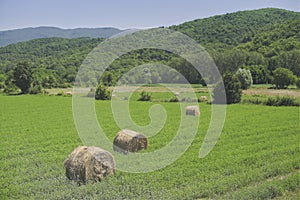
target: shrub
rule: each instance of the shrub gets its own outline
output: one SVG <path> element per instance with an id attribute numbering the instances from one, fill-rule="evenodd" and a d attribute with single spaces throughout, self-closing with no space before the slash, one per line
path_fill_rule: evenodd
<path id="1" fill-rule="evenodd" d="M 28 91 L 29 94 L 38 94 L 42 93 L 42 87 L 39 85 L 34 85 L 36 86 L 31 86 Z"/>
<path id="2" fill-rule="evenodd" d="M 272 83 L 276 85 L 274 86 L 278 89 L 280 89 L 287 88 L 287 87 L 295 82 L 295 77 L 293 73 L 293 72 L 288 69 L 284 68 L 277 68 L 277 69 L 273 71 L 273 79 Z"/>
<path id="3" fill-rule="evenodd" d="M 42 87 L 40 83 L 36 78 L 31 85 L 31 86 L 28 91 L 29 94 L 38 94 L 42 93 Z"/>
<path id="4" fill-rule="evenodd" d="M 262 65 L 252 65 L 245 67 L 249 70 L 250 70 L 253 82 L 253 84 L 265 84 L 270 82 L 270 76 L 269 71 L 266 66 Z"/>
<path id="5" fill-rule="evenodd" d="M 288 96 L 284 96 L 270 97 L 259 95 L 249 95 L 251 96 L 246 95 L 244 97 L 243 95 L 243 99 L 242 103 L 261 104 L 261 105 L 274 106 L 300 106 L 300 103 L 298 99 L 293 97 Z M 246 99 L 245 97 L 246 96 Z"/>
<path id="6" fill-rule="evenodd" d="M 109 88 L 104 86 L 105 85 L 99 84 L 97 88 L 96 87 L 95 95 L 95 99 L 98 100 L 110 100 L 111 98 L 111 91 L 107 89 Z"/>
<path id="7" fill-rule="evenodd" d="M 3 92 L 9 95 L 15 95 L 19 93 L 20 92 L 18 88 L 13 84 L 7 84 L 9 85 L 5 85 L 4 88 Z"/>
<path id="8" fill-rule="evenodd" d="M 242 92 L 241 88 L 241 84 L 236 76 L 236 75 L 230 73 L 226 73 L 223 77 L 224 88 L 222 87 L 222 83 L 218 83 L 214 89 L 213 92 L 213 103 L 221 104 L 228 103 L 226 104 L 239 103 L 241 100 Z M 225 89 L 226 97 L 226 101 L 225 103 L 222 97 L 225 95 L 223 89 Z"/>
<path id="9" fill-rule="evenodd" d="M 298 77 L 296 81 L 296 85 L 298 89 L 299 88 L 300 90 L 300 77 Z"/>
<path id="10" fill-rule="evenodd" d="M 177 97 L 173 97 L 168 101 L 171 102 L 179 102 L 178 98 Z"/>
<path id="11" fill-rule="evenodd" d="M 64 94 L 64 92 L 63 91 L 59 91 L 56 95 L 57 96 L 63 96 Z"/>
<path id="12" fill-rule="evenodd" d="M 252 75 L 251 74 L 250 70 L 246 69 L 239 68 L 236 73 L 236 75 L 241 84 L 241 88 L 244 89 L 248 89 L 253 83 Z"/>
<path id="13" fill-rule="evenodd" d="M 278 97 L 269 97 L 265 103 L 265 105 L 272 106 L 300 106 L 300 104 L 297 100 L 297 99 L 291 97 L 285 96 L 281 97 L 277 96 Z"/>
<path id="14" fill-rule="evenodd" d="M 151 101 L 151 95 L 148 93 L 144 91 L 142 91 L 140 95 L 140 99 L 139 97 L 138 101 Z"/>

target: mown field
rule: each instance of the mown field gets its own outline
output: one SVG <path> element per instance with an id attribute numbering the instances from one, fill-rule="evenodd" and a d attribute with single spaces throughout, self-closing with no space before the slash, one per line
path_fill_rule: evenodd
<path id="1" fill-rule="evenodd" d="M 299 143 L 300 139 L 299 130 L 299 107 L 278 107 L 246 104 L 228 105 L 227 110 L 227 115 L 224 128 L 216 146 L 209 155 L 202 159 L 198 158 L 199 151 L 210 122 L 210 104 L 200 103 L 201 115 L 198 132 L 192 144 L 180 159 L 163 169 L 149 173 L 140 174 L 128 173 L 117 171 L 115 176 L 107 178 L 99 183 L 90 183 L 79 186 L 75 183 L 66 179 L 63 164 L 68 155 L 75 147 L 82 145 L 74 124 L 72 112 L 72 98 L 59 96 L 42 96 L 36 95 L 6 96 L 0 95 L 1 110 L 0 115 L 0 160 L 0 199 L 203 199 L 268 199 L 272 198 L 285 199 L 298 199 L 300 192 L 300 175 L 299 171 L 300 161 Z M 168 116 L 165 126 L 158 135 L 150 139 L 148 152 L 161 148 L 170 141 L 177 129 L 180 118 L 179 103 L 159 102 L 166 109 Z M 111 141 L 119 129 L 112 118 L 110 101 L 96 101 L 96 107 L 99 121 Z M 148 109 L 156 102 L 145 102 L 131 101 L 132 117 L 138 124 L 143 125 L 149 123 Z M 157 98 L 167 95 L 160 93 Z"/>

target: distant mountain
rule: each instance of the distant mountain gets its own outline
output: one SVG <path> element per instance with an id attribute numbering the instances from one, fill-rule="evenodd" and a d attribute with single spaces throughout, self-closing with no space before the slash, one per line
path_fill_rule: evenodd
<path id="1" fill-rule="evenodd" d="M 0 46 L 5 46 L 7 45 L 30 40 L 34 39 L 43 38 L 55 37 L 66 38 L 70 38 L 68 39 L 75 38 L 84 37 L 97 38 L 101 37 L 102 38 L 107 38 L 119 33 L 123 31 L 115 28 L 85 28 L 67 29 L 63 29 L 55 27 L 37 27 L 35 28 L 28 28 L 12 30 L 4 31 L 0 31 Z"/>

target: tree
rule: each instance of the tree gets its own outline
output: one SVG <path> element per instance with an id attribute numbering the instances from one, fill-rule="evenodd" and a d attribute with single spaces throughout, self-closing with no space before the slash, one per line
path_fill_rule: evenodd
<path id="1" fill-rule="evenodd" d="M 298 77 L 296 81 L 296 85 L 298 89 L 299 88 L 300 90 L 300 77 Z"/>
<path id="2" fill-rule="evenodd" d="M 17 87 L 21 89 L 21 93 L 24 94 L 28 93 L 28 91 L 31 85 L 31 83 L 33 79 L 33 75 L 32 70 L 28 62 L 19 62 L 13 71 L 13 82 Z"/>
<path id="3" fill-rule="evenodd" d="M 223 77 L 224 88 L 223 88 L 221 83 L 218 83 L 214 89 L 213 92 L 213 102 L 218 104 L 222 104 L 226 103 L 228 104 L 239 103 L 241 100 L 242 92 L 241 88 L 241 84 L 238 79 L 236 75 L 230 73 L 226 73 Z M 226 97 L 226 102 L 222 102 L 222 96 L 225 95 L 223 89 L 225 89 Z"/>
<path id="4" fill-rule="evenodd" d="M 253 82 L 253 84 L 265 84 L 270 82 L 268 81 L 272 78 L 271 77 L 268 70 L 266 66 L 260 65 L 251 65 L 253 66 L 245 67 L 250 70 Z"/>
<path id="5" fill-rule="evenodd" d="M 151 101 L 151 95 L 148 93 L 144 91 L 142 91 L 140 95 L 140 99 L 139 97 L 138 101 Z"/>
<path id="6" fill-rule="evenodd" d="M 253 83 L 252 76 L 250 70 L 246 69 L 239 68 L 237 72 L 236 71 L 236 75 L 241 84 L 241 88 L 244 89 L 248 89 Z"/>
<path id="7" fill-rule="evenodd" d="M 277 69 L 273 71 L 273 79 L 272 83 L 276 85 L 274 86 L 278 89 L 282 89 L 287 87 L 295 82 L 295 77 L 293 73 L 293 72 L 288 69 L 284 68 L 277 68 Z"/>
<path id="8" fill-rule="evenodd" d="M 4 74 L 0 74 L 0 89 L 4 88 L 6 77 Z"/>
<path id="9" fill-rule="evenodd" d="M 105 71 L 102 76 L 101 78 L 101 82 L 102 82 L 104 86 L 113 86 L 111 85 L 115 84 L 115 78 L 114 78 L 112 73 L 110 72 Z"/>
<path id="10" fill-rule="evenodd" d="M 40 83 L 37 79 L 34 79 L 31 85 L 31 86 L 28 91 L 30 94 L 37 94 L 42 93 L 42 87 Z"/>
<path id="11" fill-rule="evenodd" d="M 105 85 L 99 84 L 97 88 L 96 87 L 95 98 L 97 100 L 110 100 L 111 98 L 111 91 L 107 89 L 109 88 L 104 86 Z"/>

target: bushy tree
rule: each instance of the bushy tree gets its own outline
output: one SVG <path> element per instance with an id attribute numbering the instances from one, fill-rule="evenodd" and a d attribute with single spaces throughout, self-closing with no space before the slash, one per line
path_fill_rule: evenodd
<path id="1" fill-rule="evenodd" d="M 295 77 L 292 71 L 288 69 L 284 68 L 277 68 L 277 69 L 273 71 L 273 79 L 272 83 L 276 85 L 274 86 L 278 89 L 282 89 L 287 87 L 295 82 Z"/>
<path id="2" fill-rule="evenodd" d="M 252 76 L 250 70 L 246 69 L 239 68 L 236 73 L 236 75 L 241 84 L 241 88 L 244 89 L 248 89 L 253 83 Z"/>
<path id="3" fill-rule="evenodd" d="M 95 94 L 95 99 L 98 100 L 107 100 L 111 99 L 111 91 L 107 89 L 109 88 L 101 84 L 100 83 L 96 89 Z"/>
<path id="4" fill-rule="evenodd" d="M 6 76 L 4 74 L 0 74 L 0 89 L 4 88 L 5 84 Z"/>
<path id="5" fill-rule="evenodd" d="M 142 91 L 140 95 L 140 99 L 139 97 L 138 101 L 150 101 L 151 99 L 151 95 L 148 93 L 144 91 Z"/>
<path id="6" fill-rule="evenodd" d="M 28 93 L 28 91 L 31 85 L 31 83 L 33 79 L 33 73 L 31 68 L 28 62 L 19 62 L 13 71 L 13 82 L 17 87 L 21 89 L 21 93 L 24 94 Z"/>
<path id="7" fill-rule="evenodd" d="M 221 82 L 217 84 L 213 91 L 213 103 L 222 104 L 226 103 L 228 104 L 239 103 L 241 100 L 242 92 L 241 88 L 241 84 L 236 75 L 230 73 L 226 73 L 223 77 L 224 88 L 222 86 Z M 224 95 L 226 94 L 226 102 L 223 102 L 223 100 L 222 96 Z M 226 91 L 222 90 L 225 89 L 225 90 Z"/>
<path id="8" fill-rule="evenodd" d="M 104 86 L 111 86 L 115 84 L 115 78 L 111 72 L 106 72 L 108 71 L 104 72 L 101 78 L 101 82 L 102 82 Z"/>
<path id="9" fill-rule="evenodd" d="M 266 66 L 262 65 L 254 65 L 250 66 L 245 67 L 250 70 L 253 82 L 253 84 L 265 84 L 269 82 L 270 76 L 269 72 Z"/>
<path id="10" fill-rule="evenodd" d="M 300 90 L 300 77 L 298 77 L 296 81 L 296 85 L 298 89 L 299 88 Z"/>

